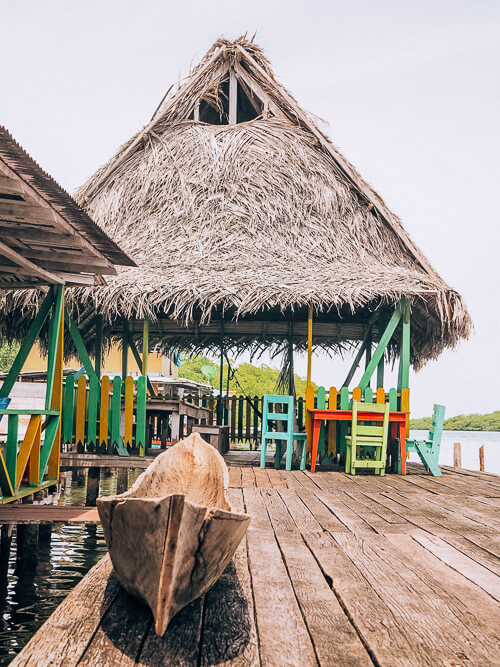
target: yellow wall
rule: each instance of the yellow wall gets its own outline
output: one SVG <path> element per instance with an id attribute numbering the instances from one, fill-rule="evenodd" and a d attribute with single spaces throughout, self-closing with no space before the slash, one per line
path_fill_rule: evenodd
<path id="1" fill-rule="evenodd" d="M 150 352 L 148 356 L 148 373 L 164 375 L 171 377 L 178 377 L 178 370 L 176 365 L 165 355 Z M 116 344 L 105 357 L 103 362 L 102 369 L 102 374 L 112 375 L 121 374 L 121 348 Z M 47 359 L 42 356 L 37 343 L 32 348 L 23 367 L 22 371 L 45 371 L 47 368 Z M 130 349 L 128 353 L 127 369 L 129 373 L 136 373 L 140 370 Z M 76 357 L 65 362 L 65 367 L 78 370 L 82 365 Z"/>

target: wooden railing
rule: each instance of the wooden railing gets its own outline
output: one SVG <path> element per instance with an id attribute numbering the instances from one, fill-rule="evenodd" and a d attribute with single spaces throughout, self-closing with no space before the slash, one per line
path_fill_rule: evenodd
<path id="1" fill-rule="evenodd" d="M 137 449 L 140 455 L 145 455 L 146 431 L 146 377 L 140 376 L 136 379 L 128 375 L 124 381 L 118 375 L 111 380 L 108 376 L 102 376 L 100 383 L 96 377 L 88 378 L 82 375 L 76 379 L 74 375 L 67 375 L 64 383 L 62 417 L 62 445 L 76 445 L 78 451 L 127 454 L 132 449 Z"/>
<path id="2" fill-rule="evenodd" d="M 7 502 L 14 497 L 22 497 L 52 484 L 57 483 L 59 470 L 59 447 L 54 445 L 60 424 L 60 412 L 55 410 L 34 410 L 1 409 L 0 416 L 8 416 L 7 440 L 4 448 L 5 456 L 0 449 L 0 486 L 2 495 L 0 502 Z M 30 419 L 23 440 L 19 444 L 19 417 L 29 415 Z"/>

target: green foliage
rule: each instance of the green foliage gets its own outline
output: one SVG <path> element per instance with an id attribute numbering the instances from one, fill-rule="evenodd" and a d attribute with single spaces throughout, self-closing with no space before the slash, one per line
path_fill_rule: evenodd
<path id="1" fill-rule="evenodd" d="M 241 363 L 237 366 L 230 360 L 232 369 L 235 373 L 235 378 L 230 378 L 229 391 L 235 391 L 239 394 L 243 392 L 250 396 L 274 393 L 280 371 L 265 364 L 258 366 L 248 363 Z M 184 378 L 210 385 L 218 389 L 220 382 L 220 366 L 216 361 L 200 355 L 191 357 L 183 361 L 179 373 Z M 306 380 L 295 374 L 296 395 L 305 397 L 306 385 Z M 201 371 L 201 367 L 208 364 L 215 367 L 217 372 L 209 383 L 207 378 Z M 223 373 L 223 390 L 226 392 L 228 365 L 224 364 Z"/>
<path id="2" fill-rule="evenodd" d="M 482 415 L 476 413 L 468 415 L 459 415 L 445 420 L 443 429 L 448 430 L 475 431 L 500 431 L 500 411 L 496 411 L 491 413 Z M 432 421 L 430 417 L 419 419 L 414 419 L 410 420 L 410 428 L 428 430 Z"/>
<path id="3" fill-rule="evenodd" d="M 12 364 L 19 349 L 19 344 L 15 343 L 10 344 L 6 342 L 2 342 L 0 345 L 0 372 L 8 372 Z"/>

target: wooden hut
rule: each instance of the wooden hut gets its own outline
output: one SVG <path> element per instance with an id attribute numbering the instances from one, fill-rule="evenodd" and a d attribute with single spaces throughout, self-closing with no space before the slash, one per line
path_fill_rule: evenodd
<path id="1" fill-rule="evenodd" d="M 134 266 L 134 262 L 93 222 L 85 211 L 21 148 L 4 127 L 0 126 L 0 283 L 3 302 L 2 326 L 4 338 L 23 340 L 11 369 L 0 386 L 0 416 L 7 431 L 5 449 L 0 449 L 0 503 L 9 502 L 54 484 L 58 480 L 60 447 L 64 329 L 64 286 L 104 284 L 103 274 L 116 274 L 115 264 Z M 11 391 L 33 344 L 42 332 L 45 336 L 47 351 L 47 379 L 44 410 L 26 405 L 21 408 L 9 408 Z M 29 294 L 41 303 L 36 316 L 26 318 L 19 309 L 19 302 L 26 298 L 26 287 L 34 288 Z M 20 316 L 27 334 L 22 338 L 18 324 Z M 21 430 L 22 420 L 26 420 L 26 428 Z"/>
<path id="2" fill-rule="evenodd" d="M 73 288 L 67 299 L 84 341 L 92 342 L 101 324 L 104 340 L 142 341 L 144 349 L 152 345 L 165 350 L 290 350 L 312 348 L 335 350 L 358 346 L 357 363 L 365 349 L 369 362 L 361 383 L 365 388 L 377 368 L 377 386 L 383 386 L 383 362 L 401 356 L 399 388 L 408 388 L 409 362 L 417 369 L 470 334 L 471 320 L 460 295 L 443 280 L 409 236 L 399 219 L 334 146 L 318 119 L 305 111 L 277 79 L 261 48 L 244 37 L 231 42 L 220 38 L 177 89 L 166 94 L 149 122 L 78 190 L 77 199 L 103 230 L 135 260 L 137 267 L 120 267 L 104 286 Z M 18 311 L 35 303 L 31 294 L 25 294 Z"/>

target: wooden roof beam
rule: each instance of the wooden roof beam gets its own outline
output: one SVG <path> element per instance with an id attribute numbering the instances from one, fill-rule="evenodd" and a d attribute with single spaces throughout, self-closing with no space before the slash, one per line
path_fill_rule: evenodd
<path id="1" fill-rule="evenodd" d="M 7 245 L 0 241 L 0 254 L 16 264 L 24 268 L 27 275 L 36 276 L 50 283 L 64 284 L 64 280 L 58 276 L 38 266 L 12 249 Z"/>

